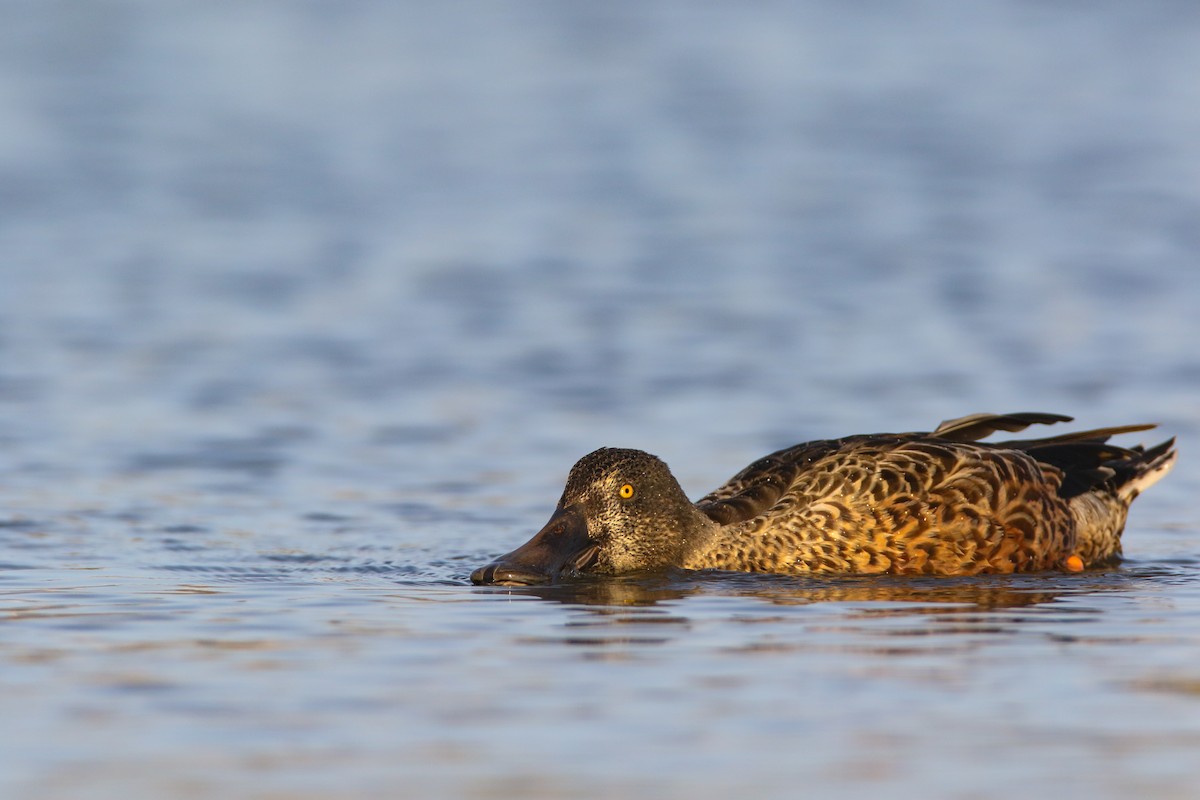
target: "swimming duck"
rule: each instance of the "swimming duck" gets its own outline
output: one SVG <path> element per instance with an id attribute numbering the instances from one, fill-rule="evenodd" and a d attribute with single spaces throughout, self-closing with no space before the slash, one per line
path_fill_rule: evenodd
<path id="1" fill-rule="evenodd" d="M 1045 413 L 977 414 L 944 422 L 931 432 L 869 434 L 795 445 L 763 457 L 693 504 L 662 460 L 641 450 L 602 448 L 580 459 L 570 472 L 563 494 L 550 520 L 528 543 L 471 573 L 475 584 L 523 585 L 545 583 L 580 574 L 609 575 L 674 568 L 803 574 L 970 575 L 1058 569 L 1072 572 L 1118 560 L 1127 513 L 1135 497 L 1166 474 L 1177 459 L 1173 438 L 1153 447 L 1122 448 L 1106 443 L 1114 435 L 1152 429 L 1154 425 L 1125 425 L 1033 439 L 986 443 L 979 441 L 998 431 L 1018 432 L 1032 425 L 1071 421 L 1071 417 Z"/>

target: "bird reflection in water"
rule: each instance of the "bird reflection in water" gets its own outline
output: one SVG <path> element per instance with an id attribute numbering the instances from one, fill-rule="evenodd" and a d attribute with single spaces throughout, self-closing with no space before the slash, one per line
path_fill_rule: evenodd
<path id="1" fill-rule="evenodd" d="M 526 638 L 523 643 L 579 646 L 593 650 L 592 658 L 629 658 L 640 649 L 676 641 L 700 621 L 719 617 L 757 628 L 751 638 L 733 638 L 722 647 L 732 652 L 852 651 L 874 656 L 931 655 L 936 652 L 975 647 L 998 636 L 1009 636 L 1031 624 L 1082 624 L 1101 618 L 1100 612 L 1090 604 L 1064 601 L 1105 592 L 1126 591 L 1140 578 L 1155 578 L 1128 570 L 1094 571 L 1079 575 L 1033 576 L 975 576 L 956 578 L 797 578 L 793 576 L 682 571 L 611 578 L 584 577 L 549 585 L 480 588 L 476 591 L 509 596 L 527 596 L 573 607 L 575 612 L 555 635 Z M 798 607 L 828 606 L 831 613 L 806 613 Z"/>

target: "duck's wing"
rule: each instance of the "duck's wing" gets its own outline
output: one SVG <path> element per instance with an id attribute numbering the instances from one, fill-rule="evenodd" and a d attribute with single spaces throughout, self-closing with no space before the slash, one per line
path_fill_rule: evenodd
<path id="1" fill-rule="evenodd" d="M 936 442 L 974 443 L 998 431 L 1019 432 L 1033 425 L 1072 421 L 1070 416 L 1040 412 L 1019 412 L 1006 414 L 979 413 L 943 422 L 932 432 L 866 435 L 801 444 L 775 452 L 753 463 L 715 490 L 697 501 L 696 506 L 714 521 L 726 525 L 749 520 L 769 510 L 803 479 L 801 474 L 814 462 L 839 450 L 887 448 L 906 442 L 925 441 L 936 448 Z M 983 448 L 1023 450 L 1040 462 L 1060 468 L 1081 487 L 1105 478 L 1103 463 L 1128 451 L 1104 444 L 1111 435 L 1148 429 L 1153 426 L 1132 425 L 1065 434 L 1055 437 L 978 445 Z"/>

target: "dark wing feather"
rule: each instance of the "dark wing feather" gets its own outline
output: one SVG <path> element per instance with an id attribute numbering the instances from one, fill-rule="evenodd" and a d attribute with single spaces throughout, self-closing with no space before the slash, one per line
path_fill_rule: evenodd
<path id="1" fill-rule="evenodd" d="M 1005 441 L 997 444 L 1013 449 L 1028 450 L 1034 448 L 1082 442 L 1090 442 L 1103 443 L 1113 436 L 1127 433 L 1144 431 L 1153 429 L 1158 426 L 1154 424 L 1134 424 L 1132 425 L 1118 426 L 1067 433 L 1056 436 L 1037 439 Z"/>
<path id="2" fill-rule="evenodd" d="M 1063 415 L 1037 412 L 1021 412 L 1001 415 L 985 413 L 975 414 L 942 422 L 931 434 L 936 437 L 959 442 L 971 442 L 980 440 L 998 431 L 1015 432 L 1023 430 L 1033 424 L 1049 424 L 1072 421 L 1072 417 Z"/>

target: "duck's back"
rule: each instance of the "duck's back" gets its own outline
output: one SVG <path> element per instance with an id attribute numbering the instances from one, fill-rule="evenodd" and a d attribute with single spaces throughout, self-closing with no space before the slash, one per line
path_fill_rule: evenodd
<path id="1" fill-rule="evenodd" d="M 797 445 L 758 460 L 696 505 L 722 528 L 710 547 L 696 554 L 687 566 L 774 572 L 817 573 L 969 574 L 1039 570 L 1058 567 L 1074 554 L 1090 565 L 1118 555 L 1125 513 L 1135 494 L 1167 470 L 1174 455 L 1168 442 L 1149 452 L 1104 444 L 1111 435 L 1147 426 L 1126 426 L 1044 439 L 988 444 L 976 441 L 997 430 L 1017 431 L 1031 424 L 1066 420 L 1057 414 L 976 415 L 944 423 L 931 433 L 864 435 Z"/>

